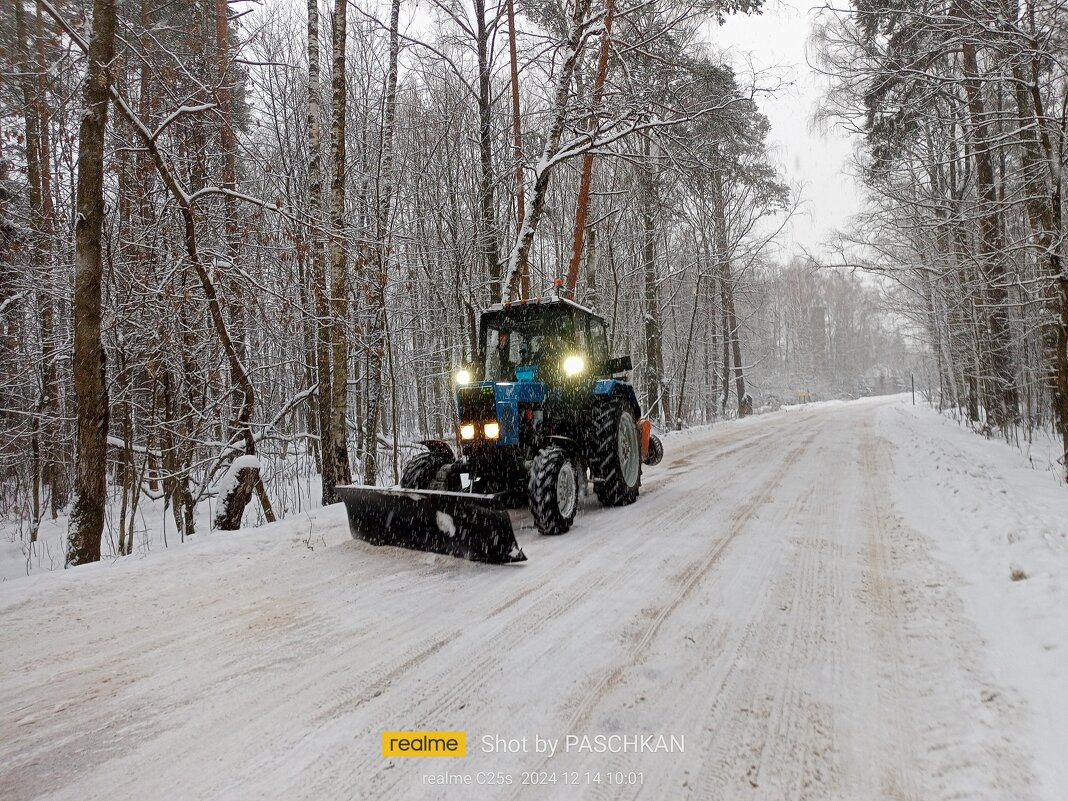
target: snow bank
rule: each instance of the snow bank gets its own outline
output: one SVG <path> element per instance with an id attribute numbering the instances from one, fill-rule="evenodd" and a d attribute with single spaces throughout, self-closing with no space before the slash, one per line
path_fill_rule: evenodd
<path id="1" fill-rule="evenodd" d="M 0 520 L 0 583 L 25 577 L 36 573 L 63 570 L 68 517 L 64 512 L 55 521 L 47 516 L 41 521 L 37 543 L 29 543 L 29 522 L 25 520 Z M 177 533 L 172 509 L 161 498 L 155 499 L 142 495 L 133 525 L 134 547 L 132 557 L 120 557 L 137 559 L 184 543 Z M 306 523 L 308 513 L 320 510 L 320 477 L 316 474 L 287 474 L 279 470 L 288 463 L 281 462 L 271 465 L 279 477 L 267 484 L 276 513 Z M 212 525 L 218 498 L 232 490 L 236 472 L 242 467 L 257 466 L 243 461 L 257 458 L 242 456 L 237 459 L 212 490 L 211 496 L 200 502 L 194 510 L 195 532 L 191 540 L 199 540 L 229 533 L 215 532 Z M 102 543 L 102 557 L 107 563 L 116 558 L 121 492 L 113 485 L 109 490 Z M 262 509 L 254 495 L 245 511 L 243 530 L 262 524 Z"/>
<path id="2" fill-rule="evenodd" d="M 1029 703 L 1034 720 L 1032 749 L 1046 799 L 1062 798 L 1068 783 L 1068 676 L 1064 665 L 1068 652 L 1068 489 L 1045 469 L 1035 469 L 1028 455 L 1003 441 L 985 439 L 925 407 L 898 403 L 879 411 L 878 431 L 892 446 L 892 462 L 898 478 L 891 489 L 908 524 L 932 537 L 941 556 L 963 578 L 962 599 L 987 641 L 990 666 L 999 680 L 1016 688 Z"/>

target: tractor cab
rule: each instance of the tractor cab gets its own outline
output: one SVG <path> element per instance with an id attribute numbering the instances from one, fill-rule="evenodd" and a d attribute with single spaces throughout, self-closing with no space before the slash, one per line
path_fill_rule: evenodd
<path id="1" fill-rule="evenodd" d="M 474 372 L 486 381 L 505 382 L 537 380 L 550 385 L 557 385 L 566 380 L 607 375 L 609 367 L 607 329 L 604 319 L 589 309 L 566 299 L 549 298 L 496 305 L 483 313 L 480 328 L 480 351 Z"/>
<path id="2" fill-rule="evenodd" d="M 509 458 L 518 465 L 531 459 L 550 440 L 585 443 L 591 408 L 610 394 L 618 395 L 638 418 L 638 403 L 628 382 L 611 378 L 613 373 L 629 367 L 629 359 L 609 360 L 606 320 L 586 307 L 565 299 L 546 298 L 495 305 L 482 314 L 478 358 L 456 374 L 456 397 L 458 417 L 458 443 L 464 456 L 475 456 L 477 462 L 492 459 L 497 466 Z M 507 485 L 513 480 L 505 473 L 521 473 L 525 468 L 519 466 L 510 471 L 495 470 Z M 518 448 L 514 455 L 499 452 L 504 448 Z"/>

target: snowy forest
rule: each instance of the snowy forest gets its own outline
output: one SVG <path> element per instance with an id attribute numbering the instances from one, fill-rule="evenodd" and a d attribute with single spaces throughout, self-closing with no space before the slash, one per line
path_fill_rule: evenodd
<path id="1" fill-rule="evenodd" d="M 654 801 L 1065 800 L 1068 783 L 1068 207 L 1068 2 L 1052 0 L 370 0 L 12 0 L 0 3 L 0 801 L 292 801 L 644 799 Z"/>
<path id="2" fill-rule="evenodd" d="M 934 356 L 942 405 L 958 408 L 981 431 L 1011 437 L 1014 432 L 1040 429 L 1059 432 L 1062 476 L 1068 452 L 1068 275 L 1064 260 L 1065 231 L 1063 182 L 1068 101 L 1066 17 L 1061 3 L 954 0 L 933 5 L 854 2 L 848 10 L 824 6 L 812 38 L 815 61 L 832 81 L 818 116 L 855 132 L 860 145 L 856 163 L 867 193 L 867 206 L 836 244 L 840 263 L 862 263 L 865 270 L 888 276 L 900 290 L 900 311 L 914 322 Z"/>
<path id="3" fill-rule="evenodd" d="M 175 537 L 272 520 L 335 499 L 340 483 L 393 484 L 418 438 L 453 436 L 452 372 L 475 349 L 479 311 L 492 303 L 562 293 L 606 315 L 613 354 L 630 356 L 641 405 L 661 429 L 678 429 L 794 403 L 904 390 L 911 371 L 924 390 L 989 427 L 1056 425 L 1068 438 L 1068 285 L 1060 261 L 1065 84 L 1059 7 L 965 4 L 828 9 L 812 44 L 833 83 L 820 116 L 855 128 L 870 206 L 824 261 L 779 247 L 780 233 L 805 200 L 771 148 L 760 99 L 777 88 L 735 70 L 706 35 L 728 15 L 761 13 L 759 1 L 626 3 L 570 0 L 291 3 L 15 0 L 0 14 L 0 514 L 31 547 L 44 520 L 68 527 L 67 565 L 133 552 L 144 534 L 144 506 L 162 507 Z"/>

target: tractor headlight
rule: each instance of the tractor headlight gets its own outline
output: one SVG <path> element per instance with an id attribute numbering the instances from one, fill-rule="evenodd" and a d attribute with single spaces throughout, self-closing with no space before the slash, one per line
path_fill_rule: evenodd
<path id="1" fill-rule="evenodd" d="M 584 357 L 577 355 L 572 355 L 565 358 L 562 365 L 564 373 L 568 376 L 575 376 L 583 373 L 586 367 Z"/>
<path id="2" fill-rule="evenodd" d="M 497 439 L 500 435 L 500 426 L 498 422 L 490 422 L 485 424 L 483 430 L 484 434 L 487 439 Z"/>
<path id="3" fill-rule="evenodd" d="M 472 424 L 465 424 L 460 427 L 460 437 L 464 440 L 473 440 L 475 436 L 475 426 Z"/>
<path id="4" fill-rule="evenodd" d="M 471 373 L 466 369 L 460 369 L 455 374 L 455 382 L 459 385 L 467 384 L 471 382 Z"/>

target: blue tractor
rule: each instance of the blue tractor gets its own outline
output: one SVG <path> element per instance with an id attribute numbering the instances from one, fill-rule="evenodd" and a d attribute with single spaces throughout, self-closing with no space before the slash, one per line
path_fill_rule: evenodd
<path id="1" fill-rule="evenodd" d="M 405 464 L 399 488 L 339 487 L 347 506 L 353 536 L 373 543 L 395 545 L 494 563 L 522 561 L 526 558 L 515 539 L 507 509 L 527 504 L 541 534 L 560 535 L 572 528 L 580 498 L 591 482 L 599 502 L 606 507 L 633 504 L 639 494 L 643 464 L 654 465 L 663 457 L 662 445 L 641 413 L 633 387 L 622 375 L 632 368 L 630 358 L 609 356 L 606 320 L 591 310 L 566 299 L 552 297 L 495 305 L 481 314 L 479 353 L 456 373 L 456 448 L 443 440 L 423 440 L 424 449 Z"/>

